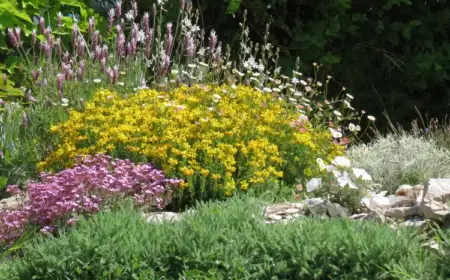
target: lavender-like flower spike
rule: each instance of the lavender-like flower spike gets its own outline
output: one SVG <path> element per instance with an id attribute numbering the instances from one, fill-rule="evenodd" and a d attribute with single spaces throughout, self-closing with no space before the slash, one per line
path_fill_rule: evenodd
<path id="1" fill-rule="evenodd" d="M 93 17 L 89 18 L 88 23 L 88 34 L 91 35 L 92 35 L 93 32 L 95 28 L 95 19 L 96 18 Z"/>
<path id="2" fill-rule="evenodd" d="M 57 86 L 59 97 L 62 98 L 63 96 L 63 84 L 65 76 L 64 74 L 60 73 L 58 73 L 57 76 Z"/>
<path id="3" fill-rule="evenodd" d="M 147 36 L 150 30 L 149 19 L 149 13 L 147 12 L 145 13 L 144 13 L 142 21 L 142 27 L 144 31 L 146 36 Z"/>
<path id="4" fill-rule="evenodd" d="M 60 12 L 58 12 L 57 17 L 57 28 L 60 29 L 62 25 L 62 13 Z"/>
<path id="5" fill-rule="evenodd" d="M 138 9 L 137 2 L 134 0 L 132 0 L 131 3 L 132 8 L 131 9 L 133 12 L 134 19 L 135 18 L 138 16 Z"/>
<path id="6" fill-rule="evenodd" d="M 61 38 L 60 40 L 59 36 L 56 40 L 55 45 L 55 47 L 59 56 L 63 55 L 62 54 Z"/>
<path id="7" fill-rule="evenodd" d="M 52 49 L 48 43 L 47 42 L 43 44 L 43 46 L 47 62 L 50 62 L 52 54 Z"/>
<path id="8" fill-rule="evenodd" d="M 105 45 L 103 45 L 101 52 L 101 57 L 105 59 L 107 62 L 108 58 L 108 47 L 105 43 Z"/>
<path id="9" fill-rule="evenodd" d="M 84 60 L 81 60 L 79 63 L 78 71 L 77 73 L 77 77 L 78 81 L 82 81 L 84 76 L 85 69 L 85 65 Z"/>
<path id="10" fill-rule="evenodd" d="M 91 41 L 91 50 L 94 51 L 95 51 L 96 48 L 98 44 L 99 40 L 99 35 L 100 35 L 98 30 L 97 30 L 92 34 Z"/>
<path id="11" fill-rule="evenodd" d="M 77 47 L 78 39 L 78 27 L 76 23 L 74 23 L 72 27 L 72 44 L 74 51 L 76 50 L 78 46 Z"/>
<path id="12" fill-rule="evenodd" d="M 94 57 L 94 61 L 100 61 L 102 57 L 102 48 L 99 46 L 97 46 L 95 50 Z"/>
<path id="13" fill-rule="evenodd" d="M 169 22 L 166 26 L 166 30 L 164 46 L 165 52 L 166 55 L 170 55 L 172 48 L 173 42 L 172 27 L 172 23 Z"/>
<path id="14" fill-rule="evenodd" d="M 114 9 L 110 9 L 108 13 L 108 21 L 107 32 L 109 33 L 113 25 L 115 15 L 115 11 Z"/>
<path id="15" fill-rule="evenodd" d="M 19 47 L 19 43 L 17 39 L 16 35 L 13 29 L 12 28 L 8 28 L 8 33 L 11 43 L 15 48 Z"/>
<path id="16" fill-rule="evenodd" d="M 19 27 L 17 27 L 14 29 L 17 40 L 19 44 L 20 47 L 22 45 L 21 40 L 21 31 Z"/>
<path id="17" fill-rule="evenodd" d="M 160 64 L 159 75 L 162 76 L 166 74 L 169 69 L 170 65 L 170 57 L 168 55 L 164 54 Z"/>
<path id="18" fill-rule="evenodd" d="M 215 51 L 214 56 L 213 56 L 216 63 L 219 63 L 221 59 L 222 51 L 222 44 L 220 41 L 217 48 Z"/>
<path id="19" fill-rule="evenodd" d="M 152 44 L 153 36 L 153 29 L 149 29 L 149 31 L 147 35 L 146 33 L 145 42 L 145 56 L 148 58 L 150 58 Z"/>
<path id="20" fill-rule="evenodd" d="M 193 57 L 195 54 L 195 49 L 194 40 L 191 34 L 191 32 L 187 31 L 185 37 L 185 43 L 186 53 L 187 57 Z"/>
<path id="21" fill-rule="evenodd" d="M 217 38 L 216 34 L 214 30 L 212 30 L 210 34 L 209 43 L 209 47 L 211 55 L 212 54 L 214 54 L 217 42 Z"/>
<path id="22" fill-rule="evenodd" d="M 45 21 L 44 17 L 41 16 L 39 19 L 40 30 L 43 35 L 45 32 L 45 28 L 46 30 L 45 25 Z"/>
<path id="23" fill-rule="evenodd" d="M 101 58 L 100 62 L 101 66 L 101 73 L 105 73 L 106 61 L 106 59 L 105 58 Z"/>
<path id="24" fill-rule="evenodd" d="M 122 13 L 122 1 L 120 0 L 116 2 L 116 14 L 118 20 L 121 17 Z"/>
<path id="25" fill-rule="evenodd" d="M 63 56 L 62 58 L 62 62 L 64 62 L 66 64 L 70 63 L 69 62 L 69 53 L 66 51 Z"/>
<path id="26" fill-rule="evenodd" d="M 124 56 L 125 52 L 125 35 L 122 33 L 120 33 L 117 38 L 116 47 L 116 53 L 118 57 Z"/>
<path id="27" fill-rule="evenodd" d="M 37 39 L 37 37 L 36 31 L 34 28 L 32 31 L 32 37 L 31 35 L 32 42 L 33 47 L 36 43 Z"/>

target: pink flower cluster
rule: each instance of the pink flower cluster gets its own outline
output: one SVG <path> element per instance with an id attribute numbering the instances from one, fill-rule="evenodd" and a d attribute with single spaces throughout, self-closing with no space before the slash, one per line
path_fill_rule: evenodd
<path id="1" fill-rule="evenodd" d="M 150 164 L 136 165 L 128 160 L 113 160 L 107 155 L 96 155 L 84 158 L 81 163 L 71 169 L 67 169 L 55 174 L 41 174 L 41 182 L 32 181 L 27 184 L 27 191 L 28 199 L 16 210 L 0 210 L 0 244 L 9 242 L 20 236 L 27 224 L 39 225 L 44 233 L 54 231 L 56 223 L 61 221 L 71 224 L 76 223 L 76 215 L 97 213 L 101 208 L 112 204 L 123 198 L 132 197 L 137 206 L 154 206 L 161 208 L 170 200 L 171 188 L 179 185 L 182 181 L 175 179 L 166 179 L 162 171 L 155 168 Z M 13 194 L 25 196 L 16 186 L 10 186 L 8 190 Z"/>

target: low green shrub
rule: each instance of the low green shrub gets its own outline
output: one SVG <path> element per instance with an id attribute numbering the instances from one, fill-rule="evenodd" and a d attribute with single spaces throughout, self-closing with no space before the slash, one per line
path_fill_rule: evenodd
<path id="1" fill-rule="evenodd" d="M 445 279 L 438 272 L 436 259 L 419 245 L 424 240 L 409 230 L 393 231 L 387 227 L 368 222 L 354 222 L 347 220 L 325 220 L 303 219 L 290 224 L 265 224 L 262 219 L 258 201 L 247 198 L 233 198 L 223 203 L 203 204 L 191 214 L 186 214 L 181 222 L 161 225 L 147 224 L 137 213 L 125 209 L 117 213 L 103 212 L 88 220 L 80 220 L 76 230 L 64 233 L 56 238 L 41 238 L 26 247 L 24 257 L 3 264 L 0 268 L 0 279 L 407 279 Z"/>
<path id="2" fill-rule="evenodd" d="M 450 153 L 434 144 L 433 140 L 403 132 L 399 132 L 396 134 L 389 134 L 386 136 L 377 136 L 371 143 L 358 145 L 351 148 L 347 151 L 347 155 L 351 160 L 354 165 L 364 169 L 372 176 L 374 182 L 381 184 L 383 189 L 393 193 L 402 184 L 421 184 L 430 178 L 440 178 L 450 175 Z"/>

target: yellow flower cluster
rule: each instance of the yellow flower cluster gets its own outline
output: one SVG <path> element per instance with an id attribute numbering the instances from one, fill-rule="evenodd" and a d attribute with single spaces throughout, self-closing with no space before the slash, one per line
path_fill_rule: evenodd
<path id="1" fill-rule="evenodd" d="M 224 195 L 230 195 L 237 189 L 246 190 L 251 187 L 257 187 L 268 181 L 289 176 L 305 177 L 302 173 L 314 164 L 317 157 L 332 158 L 342 152 L 342 148 L 332 143 L 329 132 L 316 131 L 309 125 L 306 130 L 294 127 L 290 124 L 301 115 L 286 107 L 285 103 L 269 95 L 244 86 L 234 87 L 192 86 L 194 87 L 181 87 L 168 92 L 144 90 L 123 98 L 114 92 L 103 90 L 97 92 L 93 99 L 85 104 L 85 112 L 71 111 L 69 120 L 52 128 L 52 131 L 60 136 L 59 146 L 40 165 L 40 169 L 50 169 L 55 166 L 64 167 L 72 165 L 75 156 L 99 153 L 106 153 L 135 160 L 152 162 L 165 171 L 168 175 L 184 178 L 186 182 L 183 187 L 192 189 L 199 185 L 201 191 L 211 191 Z"/>

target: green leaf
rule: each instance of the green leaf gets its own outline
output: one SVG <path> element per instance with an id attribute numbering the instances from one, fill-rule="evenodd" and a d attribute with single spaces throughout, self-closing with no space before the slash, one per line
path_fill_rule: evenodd
<path id="1" fill-rule="evenodd" d="M 226 14 L 233 14 L 239 9 L 241 2 L 241 0 L 230 0 L 227 10 Z"/>

